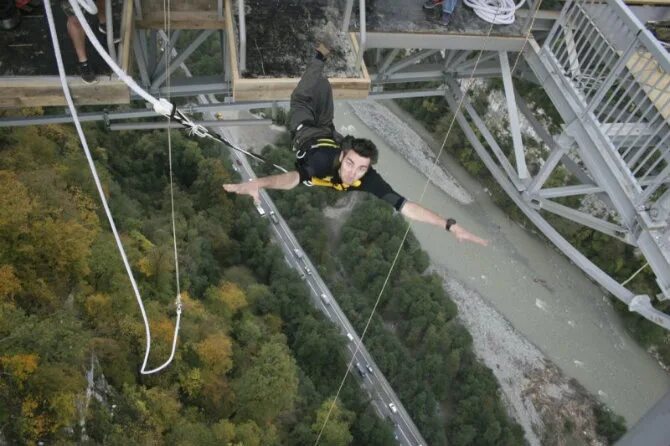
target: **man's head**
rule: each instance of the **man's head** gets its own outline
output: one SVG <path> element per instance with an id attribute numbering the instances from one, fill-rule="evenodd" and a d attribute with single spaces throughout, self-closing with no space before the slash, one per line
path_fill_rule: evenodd
<path id="1" fill-rule="evenodd" d="M 351 136 L 347 136 L 343 140 L 341 144 L 342 151 L 340 155 L 340 161 L 339 176 L 343 183 L 349 185 L 362 178 L 371 166 L 377 162 L 378 156 L 378 150 L 374 143 L 367 139 L 359 138 L 355 138 Z"/>

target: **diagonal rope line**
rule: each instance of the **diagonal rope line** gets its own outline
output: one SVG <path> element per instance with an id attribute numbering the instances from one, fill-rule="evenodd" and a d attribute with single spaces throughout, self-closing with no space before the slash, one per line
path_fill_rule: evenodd
<path id="1" fill-rule="evenodd" d="M 137 301 L 140 307 L 145 327 L 146 341 L 145 355 L 141 371 L 142 375 L 156 372 L 168 365 L 174 355 L 176 343 L 176 335 L 173 340 L 172 354 L 169 360 L 158 368 L 151 371 L 145 370 L 150 351 L 151 339 L 148 321 L 137 284 L 135 280 L 120 237 L 111 212 L 84 133 L 78 118 L 78 114 L 72 99 L 68 85 L 57 35 L 50 0 L 46 0 L 44 4 L 58 69 L 63 92 L 90 169 L 99 195 L 127 274 Z M 79 14 L 78 18 L 84 27 L 90 28 L 76 1 L 73 6 Z M 177 323 L 179 323 L 181 312 L 178 308 Z"/>
<path id="2" fill-rule="evenodd" d="M 360 341 L 356 343 L 356 347 L 354 352 L 339 386 L 314 445 L 317 446 L 340 394 L 347 377 L 350 371 L 362 344 L 372 319 L 379 304 L 382 295 L 388 283 L 408 234 L 412 227 L 413 223 L 410 219 L 408 224 L 385 279 L 363 331 L 360 337 Z M 453 116 L 438 153 L 432 165 L 420 196 L 418 203 L 422 203 L 425 194 L 432 177 L 433 172 L 438 162 L 446 144 L 448 138 L 470 87 L 473 83 L 474 75 L 492 31 L 494 23 L 491 23 L 484 44 L 484 49 L 480 50 L 466 85 L 465 90 L 461 95 L 456 111 L 453 112 Z M 523 47 L 524 49 L 530 37 L 532 26 L 534 22 L 542 0 L 540 0 L 537 8 L 534 12 L 533 18 L 526 34 Z M 521 54 L 520 52 L 514 66 L 515 68 Z"/>

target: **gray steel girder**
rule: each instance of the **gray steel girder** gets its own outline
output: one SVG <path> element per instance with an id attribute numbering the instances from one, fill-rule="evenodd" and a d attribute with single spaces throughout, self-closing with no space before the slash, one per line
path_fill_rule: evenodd
<path id="1" fill-rule="evenodd" d="M 464 133 L 482 160 L 496 180 L 515 203 L 538 228 L 573 262 L 616 297 L 628 305 L 630 310 L 638 313 L 647 319 L 670 331 L 670 317 L 652 306 L 649 297 L 645 295 L 637 296 L 620 284 L 599 268 L 568 242 L 534 209 L 524 200 L 505 173 L 499 167 L 478 138 L 465 117 L 459 110 L 456 114 L 456 119 Z M 456 82 L 452 80 L 447 80 L 448 91 L 445 96 L 452 111 L 458 110 L 458 103 L 462 98 L 464 106 L 469 102 L 467 98 L 463 99 L 461 90 Z"/>
<path id="2" fill-rule="evenodd" d="M 665 298 L 670 298 L 670 263 L 659 244 L 658 235 L 646 210 L 640 210 L 636 208 L 632 191 L 636 187 L 618 166 L 618 160 L 613 157 L 606 143 L 607 139 L 602 130 L 586 116 L 578 113 L 580 107 L 572 100 L 573 96 L 565 92 L 569 87 L 558 72 L 550 57 L 543 52 L 534 41 L 530 41 L 523 53 L 526 61 L 542 84 L 545 90 L 563 119 L 567 123 L 566 132 L 575 139 L 579 148 L 580 157 L 596 182 L 606 190 L 623 223 L 631 234 L 637 234 L 636 243 L 648 261 L 657 278 L 657 282 Z"/>

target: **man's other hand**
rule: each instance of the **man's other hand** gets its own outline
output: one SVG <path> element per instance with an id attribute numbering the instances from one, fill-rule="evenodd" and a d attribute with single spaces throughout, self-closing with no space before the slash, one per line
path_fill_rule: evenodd
<path id="1" fill-rule="evenodd" d="M 251 196 L 253 199 L 255 204 L 260 204 L 260 198 L 259 194 L 260 186 L 256 180 L 252 180 L 252 181 L 233 184 L 223 184 L 223 188 L 228 192 L 232 192 L 238 194 Z"/>
<path id="2" fill-rule="evenodd" d="M 462 227 L 457 224 L 451 225 L 450 231 L 456 238 L 459 242 L 462 241 L 467 241 L 479 244 L 483 246 L 488 246 L 489 241 L 481 238 L 471 233 Z"/>

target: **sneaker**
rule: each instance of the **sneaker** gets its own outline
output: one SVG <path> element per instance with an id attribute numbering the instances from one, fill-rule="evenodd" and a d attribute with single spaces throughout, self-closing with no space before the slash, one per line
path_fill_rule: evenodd
<path id="1" fill-rule="evenodd" d="M 452 14 L 444 12 L 442 15 L 441 24 L 444 26 L 448 26 L 450 22 L 452 15 Z"/>
<path id="2" fill-rule="evenodd" d="M 16 28 L 21 22 L 21 15 L 18 10 L 15 10 L 13 16 L 11 17 L 0 19 L 0 30 L 12 30 Z M 12 1 L 14 0 L 9 0 Z"/>
<path id="3" fill-rule="evenodd" d="M 316 51 L 322 54 L 325 59 L 336 49 L 337 45 L 337 31 L 334 27 L 332 23 L 328 22 L 320 31 L 316 33 L 315 38 L 316 42 L 315 47 Z"/>
<path id="4" fill-rule="evenodd" d="M 105 23 L 99 23 L 98 30 L 102 35 L 106 37 L 107 34 L 106 25 Z M 120 42 L 121 38 L 117 36 L 113 38 L 113 42 L 114 44 L 118 44 Z"/>
<path id="5" fill-rule="evenodd" d="M 423 9 L 427 9 L 428 10 L 433 9 L 443 4 L 443 0 L 426 0 L 423 4 Z"/>
<path id="6" fill-rule="evenodd" d="M 78 70 L 81 77 L 84 83 L 88 84 L 92 84 L 97 83 L 97 79 L 95 74 L 91 66 L 88 61 L 84 62 L 78 62 Z"/>

